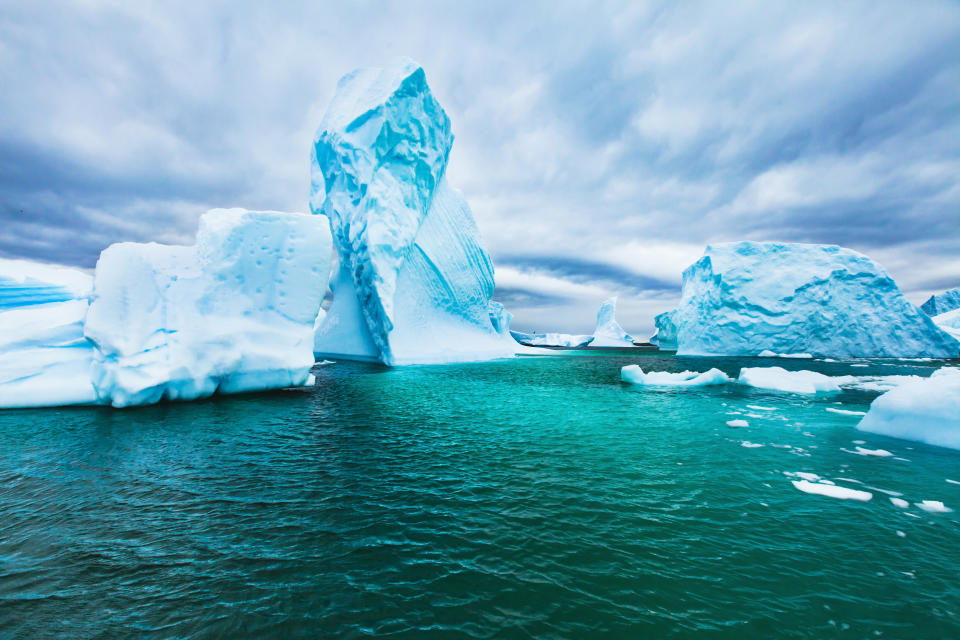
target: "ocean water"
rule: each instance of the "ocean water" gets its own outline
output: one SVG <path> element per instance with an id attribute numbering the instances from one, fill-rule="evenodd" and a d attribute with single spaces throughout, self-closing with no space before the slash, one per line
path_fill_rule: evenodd
<path id="1" fill-rule="evenodd" d="M 387 368 L 351 362 L 319 366 L 316 387 L 127 410 L 96 408 L 0 411 L 0 638 L 388 637 L 393 638 L 681 638 L 695 636 L 742 638 L 960 638 L 960 530 L 958 513 L 925 513 L 912 503 L 937 499 L 959 510 L 960 452 L 857 432 L 857 416 L 829 412 L 827 407 L 864 412 L 878 392 L 854 389 L 828 396 L 802 396 L 732 386 L 642 391 L 619 381 L 620 366 L 637 363 L 647 370 L 722 369 L 735 376 L 741 366 L 781 366 L 839 375 L 929 374 L 938 363 L 869 363 L 868 367 L 800 360 L 680 358 L 652 353 L 607 352 L 452 366 Z M 807 494 L 795 489 L 787 473 L 807 472 L 874 494 L 864 503 Z M 890 457 L 857 456 L 856 447 L 890 450 Z M 912 505 L 900 510 L 889 499 L 895 492 Z M 747 428 L 729 428 L 726 420 L 747 419 Z"/>

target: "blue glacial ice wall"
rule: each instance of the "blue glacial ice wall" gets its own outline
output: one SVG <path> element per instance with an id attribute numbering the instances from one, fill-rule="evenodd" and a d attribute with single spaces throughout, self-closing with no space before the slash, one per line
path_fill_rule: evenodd
<path id="1" fill-rule="evenodd" d="M 956 309 L 960 309 L 960 289 L 951 289 L 938 294 L 930 296 L 920 307 L 926 314 L 932 317 L 937 316 Z"/>
<path id="2" fill-rule="evenodd" d="M 328 217 L 340 263 L 331 308 L 316 332 L 315 356 L 376 360 L 389 365 L 489 359 L 514 355 L 511 341 L 491 324 L 488 305 L 494 286 L 494 270 L 466 201 L 444 178 L 453 139 L 449 118 L 430 91 L 423 69 L 407 59 L 386 67 L 356 70 L 343 78 L 314 138 L 311 167 L 311 209 Z"/>
<path id="3" fill-rule="evenodd" d="M 930 318 L 907 300 L 887 272 L 865 255 L 833 245 L 738 242 L 708 246 L 703 257 L 684 271 L 681 303 L 671 314 L 658 316 L 658 331 L 667 333 L 674 324 L 678 355 L 755 355 L 765 350 L 781 353 L 800 353 L 836 357 L 958 357 L 960 342 L 941 330 Z"/>

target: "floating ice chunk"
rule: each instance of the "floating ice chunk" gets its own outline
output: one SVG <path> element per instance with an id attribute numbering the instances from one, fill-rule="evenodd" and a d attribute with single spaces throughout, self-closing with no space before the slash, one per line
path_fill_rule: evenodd
<path id="1" fill-rule="evenodd" d="M 931 377 L 903 384 L 885 393 L 874 400 L 867 414 L 857 426 L 861 430 L 960 450 L 960 368 L 944 367 L 932 373 Z"/>
<path id="2" fill-rule="evenodd" d="M 858 455 L 872 457 L 891 457 L 895 454 L 883 449 L 867 449 L 858 445 L 855 450 L 841 449 L 842 451 Z"/>
<path id="3" fill-rule="evenodd" d="M 775 357 L 793 359 L 812 359 L 813 355 L 805 353 L 778 353 L 768 350 L 764 350 L 757 354 L 760 357 Z"/>
<path id="4" fill-rule="evenodd" d="M 689 387 L 717 385 L 729 383 L 731 379 L 723 372 L 714 368 L 702 373 L 687 371 L 676 373 L 657 371 L 646 373 L 637 365 L 628 365 L 621 368 L 621 380 L 640 386 L 656 386 Z"/>
<path id="5" fill-rule="evenodd" d="M 739 419 L 732 420 L 726 421 L 726 425 L 730 427 L 737 428 L 748 427 L 749 423 L 745 420 Z"/>
<path id="6" fill-rule="evenodd" d="M 748 408 L 756 410 L 765 411 L 774 411 L 777 409 L 774 407 L 769 407 L 754 405 L 746 405 L 747 407 Z"/>
<path id="7" fill-rule="evenodd" d="M 945 506 L 942 501 L 924 500 L 918 503 L 915 503 L 917 507 L 926 512 L 933 513 L 948 513 L 954 510 Z"/>
<path id="8" fill-rule="evenodd" d="M 894 505 L 900 508 L 905 509 L 909 507 L 909 502 L 901 498 L 897 497 L 890 497 L 890 502 Z"/>
<path id="9" fill-rule="evenodd" d="M 790 392 L 811 394 L 823 392 L 835 392 L 840 390 L 839 385 L 828 376 L 812 371 L 788 371 L 780 367 L 768 367 L 764 368 L 742 368 L 737 383 L 758 388 Z"/>
<path id="10" fill-rule="evenodd" d="M 153 403 L 161 399 L 184 400 L 206 397 L 216 392 L 234 393 L 308 384 L 313 358 L 313 328 L 326 288 L 331 256 L 331 242 L 325 219 L 305 214 L 217 209 L 202 215 L 195 246 L 122 243 L 106 248 L 97 264 L 92 301 L 84 324 L 84 334 L 95 346 L 91 376 L 100 401 L 120 407 Z"/>
<path id="11" fill-rule="evenodd" d="M 588 346 L 595 338 L 591 335 L 578 335 L 558 333 L 527 333 L 515 331 L 509 331 L 514 339 L 521 344 L 533 346 L 553 346 L 574 348 Z"/>
<path id="12" fill-rule="evenodd" d="M 617 297 L 615 296 L 604 301 L 598 311 L 596 327 L 590 347 L 633 347 L 634 339 L 623 330 L 615 319 L 615 312 Z"/>
<path id="13" fill-rule="evenodd" d="M 906 537 L 906 534 L 902 531 L 897 529 L 896 534 L 899 537 Z"/>
<path id="14" fill-rule="evenodd" d="M 904 297 L 886 271 L 866 256 L 851 250 L 830 245 L 743 242 L 708 245 L 703 257 L 684 271 L 680 307 L 665 316 L 673 326 L 679 355 L 752 355 L 764 350 L 776 353 L 804 353 L 822 357 L 931 357 L 954 358 L 960 354 L 960 342 L 936 326 L 932 320 Z M 664 329 L 658 321 L 658 332 Z"/>
<path id="15" fill-rule="evenodd" d="M 862 416 L 866 415 L 866 412 L 840 409 L 829 407 L 825 409 L 826 411 L 841 415 Z"/>
<path id="16" fill-rule="evenodd" d="M 821 495 L 847 500 L 853 500 L 865 502 L 872 499 L 873 494 L 869 492 L 851 489 L 846 487 L 810 482 L 806 480 L 795 480 L 791 482 L 797 489 L 806 493 Z"/>
<path id="17" fill-rule="evenodd" d="M 960 481 L 958 481 L 950 479 L 946 479 L 946 482 L 951 484 L 960 485 Z"/>
<path id="18" fill-rule="evenodd" d="M 821 476 L 817 474 L 809 472 L 784 472 L 784 475 L 791 477 L 795 477 L 811 482 L 815 482 L 821 480 Z"/>
<path id="19" fill-rule="evenodd" d="M 759 443 L 755 443 L 748 441 L 743 441 L 741 444 L 742 447 L 749 448 L 758 448 L 766 446 L 764 445 Z"/>
<path id="20" fill-rule="evenodd" d="M 517 344 L 492 326 L 488 306 L 494 287 L 494 269 L 465 198 L 446 182 L 446 168 L 453 141 L 450 120 L 429 89 L 423 69 L 408 59 L 382 68 L 359 69 L 343 77 L 313 141 L 311 169 L 311 210 L 328 216 L 340 262 L 333 302 L 315 340 L 316 356 L 380 361 L 388 365 L 482 360 L 514 356 Z"/>

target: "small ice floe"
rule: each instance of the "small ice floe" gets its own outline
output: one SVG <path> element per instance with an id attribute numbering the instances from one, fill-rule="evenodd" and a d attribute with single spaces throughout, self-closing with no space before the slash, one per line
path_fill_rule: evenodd
<path id="1" fill-rule="evenodd" d="M 901 498 L 895 497 L 890 497 L 889 499 L 891 503 L 895 506 L 900 508 L 905 509 L 909 507 L 909 502 Z"/>
<path id="2" fill-rule="evenodd" d="M 737 382 L 742 385 L 771 390 L 809 394 L 840 391 L 840 386 L 833 378 L 816 372 L 804 370 L 798 371 L 788 371 L 780 367 L 741 368 Z"/>
<path id="3" fill-rule="evenodd" d="M 726 384 L 732 380 L 726 374 L 715 368 L 703 373 L 699 372 L 685 371 L 678 373 L 659 371 L 644 372 L 639 365 L 629 365 L 621 368 L 621 380 L 639 386 L 668 387 L 693 387 Z"/>
<path id="4" fill-rule="evenodd" d="M 822 361 L 823 362 L 835 363 L 838 362 L 836 359 L 830 358 L 823 358 Z"/>
<path id="5" fill-rule="evenodd" d="M 866 502 L 872 499 L 873 495 L 872 493 L 824 483 L 815 483 L 804 480 L 795 480 L 791 482 L 797 489 L 806 493 L 821 495 L 847 500 L 853 500 Z"/>
<path id="6" fill-rule="evenodd" d="M 747 412 L 746 417 L 758 419 L 760 419 L 767 417 L 761 414 L 752 413 L 748 413 Z"/>
<path id="7" fill-rule="evenodd" d="M 865 416 L 867 412 L 850 410 L 840 409 L 829 407 L 825 409 L 826 411 L 837 414 L 844 415 L 859 416 Z"/>
<path id="8" fill-rule="evenodd" d="M 741 446 L 747 448 L 757 448 L 764 447 L 765 445 L 758 443 L 754 443 L 747 441 L 742 441 Z"/>
<path id="9" fill-rule="evenodd" d="M 859 363 L 857 364 L 852 364 L 849 366 L 854 367 L 866 367 L 870 366 L 867 364 Z"/>
<path id="10" fill-rule="evenodd" d="M 727 426 L 735 428 L 748 427 L 749 423 L 745 420 L 739 419 L 733 419 L 735 420 L 730 420 L 726 422 Z"/>
<path id="11" fill-rule="evenodd" d="M 821 476 L 817 474 L 809 472 L 804 472 L 783 472 L 784 475 L 790 477 L 794 477 L 811 482 L 815 482 L 821 480 Z"/>
<path id="12" fill-rule="evenodd" d="M 323 366 L 333 364 L 335 364 L 335 361 L 326 359 L 315 363 L 314 366 Z"/>
<path id="13" fill-rule="evenodd" d="M 883 449 L 867 449 L 858 445 L 855 450 L 850 450 L 845 448 L 841 448 L 841 451 L 857 455 L 875 457 L 891 457 L 895 455 L 893 453 Z"/>
<path id="14" fill-rule="evenodd" d="M 960 481 L 958 481 L 950 479 L 946 479 L 946 482 L 951 484 L 960 485 Z"/>
<path id="15" fill-rule="evenodd" d="M 906 537 L 906 534 L 902 531 L 897 529 L 896 534 L 899 537 Z"/>
<path id="16" fill-rule="evenodd" d="M 768 407 L 756 405 L 747 405 L 747 408 L 760 411 L 775 411 L 777 407 Z"/>
<path id="17" fill-rule="evenodd" d="M 924 511 L 931 513 L 948 513 L 954 510 L 945 506 L 942 501 L 924 500 L 914 504 Z"/>
<path id="18" fill-rule="evenodd" d="M 777 353 L 770 350 L 764 350 L 758 353 L 758 357 L 778 357 L 782 358 L 805 359 L 812 359 L 813 355 L 806 353 Z"/>
<path id="19" fill-rule="evenodd" d="M 851 442 L 856 445 L 861 445 L 866 444 L 866 441 L 862 440 L 855 440 Z"/>

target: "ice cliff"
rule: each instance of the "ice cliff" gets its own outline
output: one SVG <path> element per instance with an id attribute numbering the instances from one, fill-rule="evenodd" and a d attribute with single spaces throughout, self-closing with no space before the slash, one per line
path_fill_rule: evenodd
<path id="1" fill-rule="evenodd" d="M 681 355 L 755 355 L 764 350 L 780 353 L 809 353 L 817 356 L 864 357 L 958 357 L 960 343 L 940 328 L 902 295 L 892 278 L 870 258 L 854 251 L 831 245 L 738 242 L 707 246 L 704 256 L 683 273 L 682 298 L 677 310 L 656 317 L 658 335 L 675 335 L 677 352 Z"/>
<path id="2" fill-rule="evenodd" d="M 951 289 L 939 294 L 930 296 L 920 307 L 928 316 L 937 316 L 956 309 L 960 309 L 960 289 Z"/>
<path id="3" fill-rule="evenodd" d="M 453 138 L 449 119 L 429 89 L 423 69 L 406 59 L 384 68 L 357 69 L 343 78 L 314 138 L 311 167 L 311 210 L 327 215 L 341 264 L 335 281 L 333 302 L 316 334 L 316 356 L 374 360 L 390 365 L 489 359 L 513 355 L 512 341 L 493 327 L 487 306 L 494 288 L 494 269 L 464 197 L 447 183 L 445 173 Z"/>
<path id="4" fill-rule="evenodd" d="M 624 331 L 616 321 L 615 316 L 617 297 L 611 297 L 603 302 L 598 311 L 596 328 L 589 346 L 616 347 L 633 347 L 634 339 Z"/>
<path id="5" fill-rule="evenodd" d="M 36 290 L 15 294 L 29 302 L 43 296 L 74 296 L 64 301 L 24 304 L 0 311 L 0 407 L 13 407 L 95 403 L 120 407 L 157 402 L 161 399 L 186 400 L 212 395 L 302 385 L 310 380 L 313 328 L 327 284 L 332 246 L 325 218 L 311 215 L 231 209 L 210 211 L 201 218 L 195 246 L 126 243 L 114 244 L 102 253 L 91 284 L 88 275 L 67 268 L 53 268 L 55 277 L 36 268 L 23 281 Z M 5 282 L 12 269 L 0 263 Z M 72 289 L 57 285 L 68 281 L 76 284 Z"/>
<path id="6" fill-rule="evenodd" d="M 0 407 L 28 407 L 95 403 L 98 399 L 89 374 L 93 356 L 93 346 L 83 336 L 83 325 L 93 278 L 81 270 L 20 260 L 0 260 Z"/>

